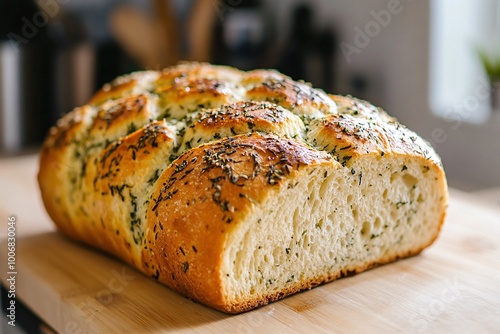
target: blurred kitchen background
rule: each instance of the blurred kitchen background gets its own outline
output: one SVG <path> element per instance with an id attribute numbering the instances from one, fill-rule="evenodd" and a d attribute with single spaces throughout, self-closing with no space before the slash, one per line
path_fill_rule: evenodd
<path id="1" fill-rule="evenodd" d="M 106 0 L 2 0 L 0 6 L 0 157 L 36 152 L 49 128 L 61 115 L 86 102 L 95 91 L 118 75 L 141 69 L 159 69 L 182 60 L 206 61 L 249 69 L 261 67 L 278 69 L 296 79 L 303 79 L 329 92 L 358 96 L 380 106 L 431 142 L 443 159 L 450 185 L 463 190 L 475 191 L 500 185 L 500 1 L 496 0 L 313 0 Z"/>

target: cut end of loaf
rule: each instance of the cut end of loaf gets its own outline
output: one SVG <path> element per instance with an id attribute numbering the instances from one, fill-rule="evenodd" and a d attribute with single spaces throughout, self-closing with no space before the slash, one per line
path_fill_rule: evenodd
<path id="1" fill-rule="evenodd" d="M 423 159 L 409 159 L 401 155 L 382 160 L 379 156 L 371 155 L 359 159 L 346 168 L 337 164 L 336 169 L 331 166 L 311 167 L 284 184 L 261 205 L 257 206 L 227 241 L 223 264 L 220 270 L 226 303 L 222 310 L 231 313 L 239 313 L 329 281 L 405 257 L 417 254 L 433 242 L 437 236 L 443 221 L 447 198 L 443 197 L 441 171 Z"/>

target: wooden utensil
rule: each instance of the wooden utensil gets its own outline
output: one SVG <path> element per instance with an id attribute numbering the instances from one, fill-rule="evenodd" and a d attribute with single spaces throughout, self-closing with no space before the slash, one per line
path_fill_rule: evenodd
<path id="1" fill-rule="evenodd" d="M 217 1 L 196 0 L 188 17 L 186 36 L 182 36 L 180 27 L 181 23 L 177 19 L 170 3 L 164 0 L 152 0 L 152 7 L 154 11 L 153 19 L 136 8 L 126 5 L 117 7 L 110 16 L 110 23 L 113 33 L 118 41 L 131 56 L 139 61 L 144 68 L 151 69 L 158 69 L 175 64 L 184 59 L 195 61 L 210 61 L 211 53 L 211 45 L 213 33 L 213 28 L 217 16 L 216 11 Z M 187 39 L 187 53 L 181 54 L 181 39 Z"/>
<path id="2" fill-rule="evenodd" d="M 138 60 L 141 65 L 146 68 L 155 68 L 155 64 L 159 64 L 162 60 L 158 48 L 156 35 L 156 24 L 142 12 L 135 8 L 130 6 L 120 6 L 113 11 L 110 17 L 110 23 L 111 29 L 117 40 L 132 57 Z"/>

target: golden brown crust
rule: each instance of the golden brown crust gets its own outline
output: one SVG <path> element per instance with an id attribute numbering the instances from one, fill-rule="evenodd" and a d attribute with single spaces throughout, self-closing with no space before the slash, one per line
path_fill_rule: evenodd
<path id="1" fill-rule="evenodd" d="M 89 102 L 89 105 L 98 106 L 110 100 L 113 100 L 132 95 L 136 95 L 147 92 L 148 89 L 151 84 L 158 76 L 158 72 L 148 71 L 141 72 L 137 72 L 127 75 L 119 77 L 112 82 L 103 86 L 92 98 Z"/>
<path id="2" fill-rule="evenodd" d="M 368 120 L 377 121 L 385 123 L 396 122 L 396 119 L 390 116 L 383 110 L 365 101 L 355 98 L 351 96 L 345 96 L 329 94 L 327 95 L 336 103 L 337 107 L 338 114 L 346 114 L 360 117 Z"/>
<path id="3" fill-rule="evenodd" d="M 189 97 L 198 97 L 196 98 L 204 97 L 221 98 L 224 96 L 230 96 L 231 92 L 229 86 L 225 83 L 216 79 L 211 79 L 203 78 L 199 79 L 189 78 L 182 78 L 178 80 L 174 80 L 173 84 L 171 85 L 159 87 L 156 91 L 159 94 L 165 95 L 170 102 L 175 102 L 177 103 L 182 100 Z"/>
<path id="4" fill-rule="evenodd" d="M 79 234 L 78 223 L 73 220 L 71 216 L 72 209 L 71 198 L 71 188 L 68 184 L 68 179 L 75 180 L 77 176 L 81 174 L 82 162 L 75 158 L 75 152 L 74 148 L 82 139 L 91 123 L 96 112 L 95 109 L 89 106 L 74 109 L 57 122 L 57 125 L 51 128 L 48 137 L 44 143 L 42 149 L 40 156 L 40 169 L 38 177 L 42 198 L 49 215 L 58 226 L 59 230 L 70 237 L 77 238 Z"/>
<path id="5" fill-rule="evenodd" d="M 271 103 L 263 102 L 253 102 L 255 101 L 245 102 L 242 101 L 234 104 L 223 106 L 221 108 L 204 110 L 197 118 L 197 124 L 204 129 L 208 131 L 216 131 L 221 128 L 238 128 L 242 126 L 246 126 L 245 132 L 247 132 L 255 127 L 263 130 L 272 128 L 277 124 L 285 122 L 289 117 L 287 110 Z"/>
<path id="6" fill-rule="evenodd" d="M 199 79 L 199 78 L 212 79 L 216 78 L 225 81 L 240 77 L 242 72 L 239 71 L 230 67 L 220 66 L 215 67 L 207 63 L 182 63 L 176 66 L 167 68 L 161 71 L 159 76 L 155 82 L 155 87 L 162 87 L 174 85 L 177 82 L 184 80 Z"/>
<path id="7" fill-rule="evenodd" d="M 219 272 L 222 251 L 228 234 L 239 222 L 243 221 L 251 206 L 264 200 L 270 190 L 278 186 L 282 181 L 298 171 L 304 166 L 321 164 L 331 160 L 330 156 L 307 147 L 294 141 L 273 137 L 266 137 L 256 134 L 237 136 L 193 149 L 179 158 L 171 167 L 164 172 L 158 181 L 158 186 L 149 205 L 150 248 L 159 267 L 156 277 L 163 283 L 194 299 L 220 309 L 224 307 L 225 303 L 219 276 L 214 274 Z"/>
<path id="8" fill-rule="evenodd" d="M 233 301 L 225 299 L 219 270 L 226 240 L 238 224 L 242 224 L 255 206 L 263 202 L 285 182 L 301 177 L 308 168 L 327 165 L 332 169 L 340 164 L 346 166 L 358 157 L 377 155 L 381 158 L 398 155 L 416 159 L 434 172 L 446 197 L 446 182 L 439 158 L 427 143 L 381 110 L 364 101 L 352 98 L 327 94 L 272 70 L 239 71 L 233 68 L 194 63 L 186 63 L 157 72 L 139 72 L 119 78 L 96 93 L 87 106 L 76 109 L 61 119 L 51 131 L 42 148 L 38 178 L 43 200 L 49 214 L 63 234 L 111 253 L 188 297 L 229 313 L 242 312 L 351 273 L 346 270 L 300 281 L 281 291 L 262 297 Z M 355 273 L 403 257 L 418 254 L 424 246 L 356 268 Z"/>
<path id="9" fill-rule="evenodd" d="M 257 102 L 253 101 L 247 102 L 241 102 L 221 106 L 220 108 L 205 109 L 201 110 L 194 120 L 188 123 L 184 140 L 184 149 L 189 149 L 198 146 L 200 143 L 252 132 L 257 132 L 273 134 L 283 137 L 296 138 L 301 138 L 305 132 L 304 126 L 300 118 L 284 108 L 268 102 Z"/>
<path id="10" fill-rule="evenodd" d="M 72 111 L 60 119 L 55 126 L 50 129 L 49 135 L 44 143 L 43 149 L 48 150 L 59 149 L 63 150 L 81 135 L 92 121 L 95 114 L 95 109 L 87 105 L 77 108 Z"/>
<path id="11" fill-rule="evenodd" d="M 95 231 L 100 237 L 98 242 L 99 247 L 136 266 L 141 266 L 143 262 L 134 255 L 132 244 L 139 245 L 143 243 L 143 234 L 141 224 L 145 224 L 145 218 L 141 217 L 139 209 L 143 206 L 141 193 L 145 191 L 139 187 L 147 182 L 152 188 L 154 175 L 142 174 L 159 156 L 166 160 L 170 154 L 175 144 L 175 133 L 163 122 L 156 121 L 109 145 L 93 161 L 89 162 L 87 182 L 85 189 L 90 199 L 98 193 L 98 200 L 87 201 L 87 210 L 101 212 L 100 219 L 100 224 L 96 224 L 89 233 L 82 236 L 83 241 L 88 241 L 96 242 Z M 121 208 L 122 206 L 133 209 L 122 215 L 108 208 Z"/>
<path id="12" fill-rule="evenodd" d="M 92 128 L 101 131 L 107 131 L 118 123 L 119 126 L 124 123 L 128 123 L 129 120 L 141 117 L 152 117 L 151 113 L 147 107 L 148 97 L 144 94 L 134 96 L 121 98 L 109 103 L 103 105 L 94 120 Z"/>
<path id="13" fill-rule="evenodd" d="M 253 84 L 247 92 L 247 98 L 251 100 L 268 101 L 292 110 L 298 110 L 299 113 L 306 114 L 313 114 L 318 112 L 330 113 L 336 111 L 336 105 L 326 94 L 304 83 L 294 81 L 284 75 L 280 79 L 278 74 L 269 76 L 261 72 L 250 73 L 253 82 L 257 82 L 256 77 L 264 77 L 260 82 Z"/>
<path id="14" fill-rule="evenodd" d="M 314 120 L 308 125 L 311 132 L 311 141 L 316 147 L 329 152 L 337 157 L 339 161 L 346 165 L 352 156 L 359 156 L 369 154 L 375 154 L 383 156 L 386 154 L 409 154 L 413 156 L 420 156 L 430 160 L 439 165 L 440 160 L 435 151 L 416 134 L 397 122 L 392 118 L 387 122 L 376 121 L 364 116 L 356 116 L 348 114 L 341 114 L 337 115 L 329 115 L 321 119 Z"/>
<path id="15" fill-rule="evenodd" d="M 111 99 L 117 99 L 123 96 L 132 91 L 132 90 L 137 84 L 137 80 L 129 80 L 131 81 L 124 82 L 120 84 L 114 85 L 110 85 L 106 86 L 96 93 L 90 101 L 89 103 L 94 105 L 98 105 L 103 103 Z"/>

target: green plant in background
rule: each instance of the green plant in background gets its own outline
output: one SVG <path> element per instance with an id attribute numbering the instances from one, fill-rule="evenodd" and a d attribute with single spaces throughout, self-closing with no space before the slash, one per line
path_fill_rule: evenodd
<path id="1" fill-rule="evenodd" d="M 491 82 L 500 82 L 500 57 L 496 56 L 490 57 L 492 56 L 488 55 L 485 51 L 479 51 L 479 55 L 484 68 Z"/>

